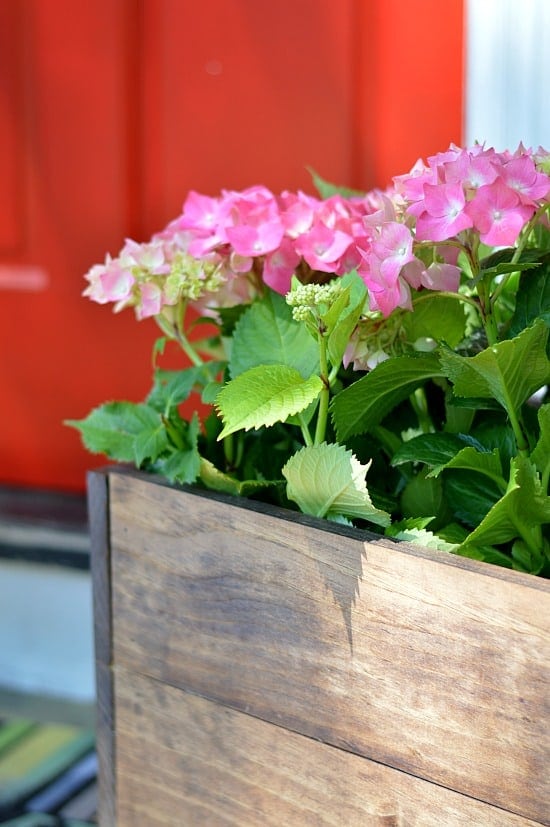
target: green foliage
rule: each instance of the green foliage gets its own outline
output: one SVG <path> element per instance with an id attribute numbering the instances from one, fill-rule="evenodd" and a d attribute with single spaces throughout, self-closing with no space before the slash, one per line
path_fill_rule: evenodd
<path id="1" fill-rule="evenodd" d="M 338 439 L 344 441 L 351 436 L 367 432 L 382 421 L 386 415 L 428 380 L 436 376 L 442 376 L 437 355 L 433 354 L 396 357 L 380 363 L 370 372 L 346 388 L 334 398 L 332 405 L 332 413 Z"/>
<path id="2" fill-rule="evenodd" d="M 373 505 L 364 479 L 369 466 L 361 464 L 351 452 L 339 445 L 323 443 L 320 445 L 305 447 L 290 458 L 283 469 L 283 474 L 287 482 L 287 494 L 290 499 L 296 502 L 304 513 L 330 519 L 337 519 L 341 517 L 358 518 L 383 526 L 389 525 L 390 519 L 389 515 Z"/>
<path id="3" fill-rule="evenodd" d="M 341 305 L 331 309 L 332 313 L 324 315 L 323 320 L 327 328 L 328 354 L 333 365 L 340 365 L 352 334 L 358 322 L 363 310 L 367 296 L 367 292 L 364 283 L 354 271 L 341 278 L 345 289 Z"/>
<path id="4" fill-rule="evenodd" d="M 541 526 L 550 522 L 550 498 L 543 490 L 534 465 L 525 458 L 518 456 L 512 462 L 510 481 L 506 492 L 492 507 L 480 523 L 465 540 L 461 548 L 483 545 L 499 546 L 509 541 L 514 541 L 513 554 L 514 561 L 523 569 L 537 574 L 545 563 L 545 554 L 548 550 L 547 544 L 543 544 Z"/>
<path id="5" fill-rule="evenodd" d="M 512 337 L 516 336 L 535 321 L 540 318 L 546 325 L 550 326 L 550 256 L 545 256 L 542 263 L 535 272 L 530 272 L 523 275 L 520 281 L 516 296 L 515 312 L 511 320 L 508 335 Z"/>
<path id="6" fill-rule="evenodd" d="M 249 497 L 264 490 L 281 484 L 280 480 L 269 481 L 256 479 L 240 480 L 230 474 L 222 472 L 211 462 L 205 458 L 201 458 L 199 475 L 201 480 L 207 488 L 223 493 L 238 496 Z"/>
<path id="7" fill-rule="evenodd" d="M 413 312 L 406 314 L 403 320 L 404 328 L 410 341 L 414 342 L 421 338 L 430 338 L 438 342 L 444 341 L 452 348 L 456 347 L 465 337 L 467 319 L 464 306 L 461 302 L 453 298 L 435 293 L 424 293 L 415 299 Z"/>
<path id="8" fill-rule="evenodd" d="M 423 289 L 412 292 L 412 310 L 400 307 L 387 317 L 369 308 L 366 286 L 355 270 L 332 281 L 329 274 L 312 272 L 304 282 L 299 267 L 287 299 L 264 287 L 252 302 L 219 310 L 216 335 L 193 346 L 187 335 L 196 323 L 174 313 L 157 320 L 166 335 L 153 345 L 153 387 L 144 402 L 110 402 L 93 410 L 84 420 L 68 420 L 90 451 L 163 475 L 173 484 L 194 483 L 229 495 L 262 498 L 322 518 L 376 529 L 385 536 L 543 576 L 550 576 L 550 402 L 540 403 L 550 379 L 550 232 L 540 225 L 520 242 L 520 249 L 487 250 L 467 245 L 468 232 L 458 258 L 463 268 L 462 286 L 456 295 Z M 192 365 L 177 371 L 158 368 L 169 339 L 177 340 Z M 343 191 L 313 173 L 314 181 L 324 198 Z M 423 242 L 417 251 L 427 266 L 440 253 Z M 363 365 L 365 371 L 354 371 L 347 362 Z"/>
<path id="9" fill-rule="evenodd" d="M 531 459 L 540 473 L 548 480 L 550 473 L 550 402 L 541 406 L 538 412 L 538 418 L 540 430 L 540 434 L 537 442 L 531 454 Z"/>
<path id="10" fill-rule="evenodd" d="M 407 519 L 397 522 L 386 528 L 385 534 L 393 539 L 405 541 L 414 544 L 440 551 L 453 552 L 457 549 L 457 544 L 448 542 L 441 537 L 428 530 L 424 526 L 429 522 L 424 518 L 416 518 L 414 519 Z"/>
<path id="11" fill-rule="evenodd" d="M 139 466 L 143 460 L 141 446 L 136 450 L 136 444 L 142 446 L 149 440 L 154 451 L 156 442 L 152 435 L 157 434 L 162 425 L 161 415 L 149 405 L 122 401 L 106 403 L 96 408 L 83 420 L 67 420 L 66 424 L 76 428 L 80 431 L 84 445 L 91 453 L 103 454 L 112 459 L 123 462 L 135 462 Z"/>
<path id="12" fill-rule="evenodd" d="M 334 195 L 351 196 L 356 196 L 361 197 L 364 195 L 361 191 L 331 183 L 325 180 L 311 168 L 307 168 L 310 174 L 314 185 L 321 198 L 326 199 Z"/>
<path id="13" fill-rule="evenodd" d="M 295 369 L 306 379 L 318 370 L 319 360 L 318 347 L 304 327 L 293 321 L 291 308 L 285 303 L 285 298 L 271 291 L 262 300 L 255 303 L 243 314 L 237 323 L 233 336 L 229 366 L 230 375 L 233 379 L 251 368 L 263 365 L 282 365 Z"/>
<path id="14" fill-rule="evenodd" d="M 225 426 L 219 436 L 219 440 L 241 429 L 268 427 L 282 421 L 308 407 L 319 395 L 324 384 L 316 374 L 305 380 L 295 368 L 284 365 L 258 365 L 242 373 L 222 388 L 216 399 L 216 405 Z"/>
<path id="15" fill-rule="evenodd" d="M 445 376 L 453 383 L 453 390 L 456 395 L 464 397 L 486 397 L 497 400 L 506 410 L 511 417 L 531 395 L 550 380 L 550 363 L 546 354 L 546 345 L 548 337 L 548 329 L 542 320 L 537 320 L 533 325 L 525 329 L 513 340 L 506 340 L 487 348 L 473 357 L 461 356 L 447 348 L 441 348 L 441 362 Z M 529 369 L 524 369 L 528 363 Z"/>

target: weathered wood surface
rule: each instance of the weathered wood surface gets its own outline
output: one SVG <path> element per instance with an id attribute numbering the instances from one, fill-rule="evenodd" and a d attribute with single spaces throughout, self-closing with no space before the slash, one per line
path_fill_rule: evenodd
<path id="1" fill-rule="evenodd" d="M 548 710 L 550 586 L 547 582 L 482 564 L 384 543 L 363 543 L 355 536 L 339 536 L 318 528 L 162 486 L 129 474 L 111 473 L 110 478 L 114 662 L 120 666 L 217 701 L 228 706 L 546 824 L 550 812 Z"/>
<path id="2" fill-rule="evenodd" d="M 195 825 L 253 827 L 300 827 L 330 825 L 372 827 L 473 827 L 525 827 L 536 823 L 353 754 L 313 740 L 280 727 L 120 668 L 115 671 L 117 705 L 118 827 L 157 827 Z"/>
<path id="3" fill-rule="evenodd" d="M 109 479 L 107 473 L 89 473 L 87 480 L 87 503 L 89 519 L 91 552 L 91 567 L 93 590 L 96 691 L 96 735 L 98 759 L 98 783 L 100 794 L 98 800 L 98 821 L 101 827 L 116 827 L 115 809 L 116 803 L 114 762 L 115 739 L 114 728 L 114 705 L 112 663 L 111 580 L 110 563 L 109 516 Z"/>

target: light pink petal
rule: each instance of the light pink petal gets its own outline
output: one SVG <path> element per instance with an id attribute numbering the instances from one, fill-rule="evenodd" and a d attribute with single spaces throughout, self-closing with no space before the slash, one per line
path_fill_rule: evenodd
<path id="1" fill-rule="evenodd" d="M 263 281 L 275 291 L 284 295 L 290 290 L 292 276 L 295 272 L 301 257 L 297 254 L 291 241 L 285 238 L 278 249 L 266 256 L 263 271 Z"/>
<path id="2" fill-rule="evenodd" d="M 140 286 L 140 301 L 136 308 L 136 315 L 139 320 L 160 314 L 162 304 L 162 292 L 156 284 L 150 283 L 146 283 Z"/>

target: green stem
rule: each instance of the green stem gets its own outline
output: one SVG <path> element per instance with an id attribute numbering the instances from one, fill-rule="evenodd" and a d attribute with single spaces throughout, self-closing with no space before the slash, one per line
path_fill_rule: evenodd
<path id="1" fill-rule="evenodd" d="M 223 438 L 222 443 L 223 441 L 224 459 L 225 457 L 226 470 L 233 470 L 234 466 L 234 434 L 232 433 Z"/>
<path id="2" fill-rule="evenodd" d="M 175 339 L 194 366 L 200 366 L 204 364 L 203 360 L 196 351 L 185 335 L 182 330 L 176 328 L 174 329 Z"/>
<path id="3" fill-rule="evenodd" d="M 313 444 L 313 440 L 307 424 L 304 418 L 302 413 L 299 413 L 298 416 L 299 421 L 301 430 L 305 445 L 310 448 Z"/>
<path id="4" fill-rule="evenodd" d="M 548 488 L 550 481 L 550 460 L 546 465 L 541 475 L 541 484 L 542 490 L 545 494 L 548 492 Z"/>
<path id="5" fill-rule="evenodd" d="M 187 307 L 187 300 L 181 300 L 176 309 L 176 321 L 173 327 L 175 339 L 194 366 L 202 366 L 204 362 L 192 345 L 188 339 L 184 327 L 184 323 Z"/>
<path id="6" fill-rule="evenodd" d="M 410 401 L 418 419 L 419 425 L 423 433 L 432 433 L 434 429 L 432 421 L 430 417 L 426 396 L 424 388 L 417 388 L 410 397 Z"/>
<path id="7" fill-rule="evenodd" d="M 161 417 L 165 428 L 168 434 L 176 448 L 181 451 L 185 448 L 184 440 L 179 432 L 169 420 L 166 414 Z"/>
<path id="8" fill-rule="evenodd" d="M 317 420 L 314 441 L 315 446 L 321 444 L 325 439 L 328 416 L 329 399 L 330 397 L 328 371 L 327 348 L 326 340 L 321 330 L 318 337 L 319 345 L 320 367 L 320 377 L 323 383 L 323 387 L 320 393 Z"/>
<path id="9" fill-rule="evenodd" d="M 528 241 L 530 235 L 542 215 L 546 212 L 550 211 L 550 203 L 545 203 L 536 211 L 522 232 L 518 246 L 511 260 L 511 264 L 515 264 L 519 261 Z"/>
<path id="10" fill-rule="evenodd" d="M 484 281 L 480 281 L 477 285 L 477 292 L 483 326 L 486 334 L 489 346 L 496 344 L 498 340 L 498 332 L 495 318 L 492 312 L 491 303 L 488 286 Z"/>
<path id="11" fill-rule="evenodd" d="M 516 528 L 520 537 L 525 543 L 535 557 L 539 556 L 543 547 L 542 529 L 541 525 L 533 525 L 530 530 L 526 530 L 523 525 L 518 525 L 516 521 Z"/>
<path id="12" fill-rule="evenodd" d="M 529 452 L 529 447 L 527 443 L 522 425 L 519 417 L 515 409 L 511 404 L 507 404 L 506 408 L 514 434 L 518 448 L 519 453 L 523 456 L 528 456 Z"/>

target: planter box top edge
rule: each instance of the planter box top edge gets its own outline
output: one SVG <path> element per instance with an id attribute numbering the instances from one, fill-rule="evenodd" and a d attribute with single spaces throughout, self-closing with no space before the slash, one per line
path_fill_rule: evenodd
<path id="1" fill-rule="evenodd" d="M 522 583 L 533 589 L 550 595 L 550 580 L 485 562 L 447 553 L 404 541 L 398 541 L 367 530 L 341 524 L 260 501 L 218 492 L 192 485 L 179 485 L 171 483 L 163 477 L 139 470 L 130 465 L 113 464 L 99 467 L 88 472 L 88 479 L 95 477 L 105 477 L 107 482 L 110 477 L 118 476 L 166 488 L 174 493 L 180 492 L 261 514 L 267 515 L 308 528 L 337 535 L 361 542 L 367 546 L 371 544 L 388 548 L 397 553 L 428 559 L 438 564 L 453 567 L 495 579 L 513 583 Z"/>

